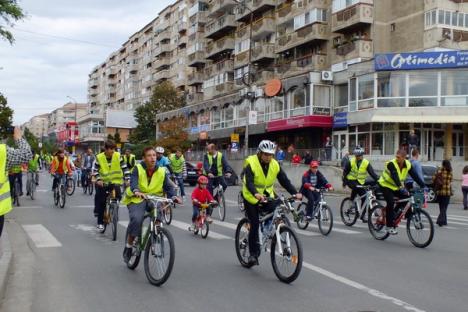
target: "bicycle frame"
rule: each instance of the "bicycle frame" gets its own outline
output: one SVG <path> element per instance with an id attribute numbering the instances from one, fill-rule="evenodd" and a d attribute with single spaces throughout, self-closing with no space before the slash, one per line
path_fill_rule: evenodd
<path id="1" fill-rule="evenodd" d="M 369 211 L 373 206 L 373 202 L 377 199 L 371 187 L 356 186 L 359 188 L 362 188 L 366 190 L 366 193 L 361 196 L 360 194 L 359 199 L 358 201 L 356 197 L 354 200 L 358 208 L 358 211 L 359 215 L 362 215 L 363 211 L 369 212 Z M 364 204 L 362 204 L 362 199 L 365 198 Z"/>

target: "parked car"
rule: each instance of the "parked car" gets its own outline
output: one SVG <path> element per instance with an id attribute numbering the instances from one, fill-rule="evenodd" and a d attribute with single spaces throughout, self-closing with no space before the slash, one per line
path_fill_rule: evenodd
<path id="1" fill-rule="evenodd" d="M 188 162 L 186 162 L 187 173 L 187 177 L 183 181 L 191 186 L 195 186 L 198 178 L 201 173 L 200 171 L 195 164 Z M 225 178 L 226 182 L 228 186 L 238 185 L 239 183 L 239 178 L 238 176 L 234 171 L 229 178 Z"/>

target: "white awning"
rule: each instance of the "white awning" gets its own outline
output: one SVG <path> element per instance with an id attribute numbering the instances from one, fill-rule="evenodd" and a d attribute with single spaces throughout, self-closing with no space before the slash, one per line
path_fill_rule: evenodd
<path id="1" fill-rule="evenodd" d="M 394 116 L 376 115 L 372 116 L 371 121 L 372 122 L 400 123 L 454 123 L 452 124 L 468 123 L 468 116 L 464 115 L 411 115 L 409 114 L 405 116 L 398 116 L 392 115 Z"/>

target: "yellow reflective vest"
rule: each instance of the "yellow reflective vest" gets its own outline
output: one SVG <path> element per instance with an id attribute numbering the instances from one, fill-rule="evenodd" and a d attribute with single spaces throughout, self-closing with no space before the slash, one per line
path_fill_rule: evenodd
<path id="1" fill-rule="evenodd" d="M 141 193 L 158 196 L 163 196 L 164 194 L 163 187 L 165 179 L 166 174 L 166 170 L 164 167 L 160 167 L 154 172 L 150 182 L 148 179 L 146 171 L 141 164 L 137 164 L 135 167 L 138 172 L 138 188 Z M 125 196 L 122 202 L 123 204 L 128 205 L 132 203 L 137 204 L 142 202 L 143 200 L 135 196 L 130 188 L 131 187 L 127 187 L 125 192 Z"/>
<path id="2" fill-rule="evenodd" d="M 8 176 L 6 170 L 6 162 L 7 164 L 6 157 L 7 159 L 6 144 L 0 144 L 0 216 L 4 215 L 12 210 L 12 204 L 10 194 L 10 186 Z"/>
<path id="3" fill-rule="evenodd" d="M 114 152 L 111 159 L 111 164 L 108 163 L 105 153 L 104 152 L 97 155 L 96 159 L 99 165 L 99 174 L 101 178 L 104 183 L 109 183 L 121 185 L 123 178 L 123 174 L 120 163 L 120 155 L 118 152 Z"/>
<path id="4" fill-rule="evenodd" d="M 222 176 L 223 174 L 222 158 L 223 156 L 221 152 L 217 152 L 217 158 L 216 156 L 217 166 L 217 176 Z M 213 156 L 209 153 L 207 153 L 208 162 L 210 167 L 210 169 L 213 163 Z M 205 175 L 208 173 L 204 172 Z"/>
<path id="5" fill-rule="evenodd" d="M 346 178 L 349 180 L 357 180 L 361 185 L 365 183 L 367 176 L 367 169 L 369 165 L 369 161 L 367 159 L 363 159 L 359 168 L 357 166 L 357 162 L 356 157 L 353 157 L 350 161 L 351 170 L 350 171 Z"/>
<path id="6" fill-rule="evenodd" d="M 381 185 L 380 186 L 388 188 L 394 191 L 398 190 L 402 185 L 396 185 L 395 181 L 392 178 L 390 172 L 387 168 L 388 162 L 387 162 L 381 176 L 377 182 Z M 400 168 L 395 158 L 393 160 L 389 161 L 393 163 L 397 171 L 400 181 L 400 183 L 404 183 L 408 174 L 408 173 L 411 168 L 411 162 L 407 160 L 405 160 L 405 164 L 406 164 L 405 168 L 401 169 Z"/>
<path id="7" fill-rule="evenodd" d="M 261 194 L 268 193 L 270 197 L 274 198 L 274 184 L 280 171 L 280 166 L 278 162 L 273 158 L 270 162 L 267 175 L 265 176 L 259 159 L 257 155 L 252 155 L 247 158 L 245 162 L 245 166 L 249 165 L 254 175 L 254 183 L 257 193 Z M 244 181 L 242 190 L 242 194 L 245 200 L 254 205 L 258 203 L 258 200 L 254 197 L 255 194 L 251 194 L 247 187 L 246 183 L 246 179 L 244 175 Z"/>

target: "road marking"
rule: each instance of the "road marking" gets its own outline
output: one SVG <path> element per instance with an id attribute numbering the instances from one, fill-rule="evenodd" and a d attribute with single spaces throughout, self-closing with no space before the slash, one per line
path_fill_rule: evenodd
<path id="1" fill-rule="evenodd" d="M 33 209 L 42 208 L 46 208 L 42 206 L 16 206 L 18 207 L 14 207 L 14 209 Z"/>
<path id="2" fill-rule="evenodd" d="M 408 311 L 419 312 L 425 312 L 425 310 L 420 309 L 406 302 L 396 298 L 388 295 L 376 289 L 371 288 L 342 276 L 336 274 L 329 271 L 306 262 L 303 262 L 303 267 L 346 285 L 357 289 L 380 299 L 389 301 L 395 305 L 403 308 Z"/>
<path id="3" fill-rule="evenodd" d="M 191 225 L 187 223 L 175 220 L 172 220 L 171 225 L 175 227 L 183 230 L 188 231 L 188 229 Z M 234 239 L 225 235 L 214 232 L 210 230 L 208 234 L 208 238 L 209 237 L 220 240 L 223 239 L 229 239 L 229 240 Z"/>
<path id="4" fill-rule="evenodd" d="M 468 216 L 452 215 L 448 215 L 449 219 L 450 217 L 457 218 L 458 218 L 462 220 L 467 220 L 468 222 Z"/>
<path id="5" fill-rule="evenodd" d="M 238 229 L 237 228 L 237 224 L 233 224 L 231 223 L 214 220 L 214 224 L 224 227 L 234 230 Z M 295 232 L 305 236 L 309 236 L 310 237 L 314 236 L 318 236 L 321 234 L 306 231 L 299 229 L 293 229 Z M 241 219 L 240 217 L 239 221 Z"/>
<path id="6" fill-rule="evenodd" d="M 124 227 L 128 227 L 128 225 L 129 221 L 119 221 L 118 224 Z"/>
<path id="7" fill-rule="evenodd" d="M 36 190 L 36 192 L 48 192 L 51 190 Z"/>
<path id="8" fill-rule="evenodd" d="M 24 225 L 22 226 L 25 231 L 32 241 L 33 241 L 37 248 L 56 247 L 60 247 L 63 245 L 41 224 L 32 224 L 30 225 Z"/>
<path id="9" fill-rule="evenodd" d="M 336 228 L 334 225 L 331 232 L 336 232 L 346 234 L 360 234 L 362 233 L 357 231 L 344 229 Z M 318 229 L 318 225 L 316 224 L 310 224 L 309 222 L 309 227 L 311 227 L 315 229 Z"/>
<path id="10" fill-rule="evenodd" d="M 230 200 L 226 199 L 225 202 L 228 203 L 238 205 L 238 201 Z"/>
<path id="11" fill-rule="evenodd" d="M 468 220 L 467 223 L 458 222 L 454 221 L 451 220 L 454 218 L 446 217 L 449 219 L 449 223 L 451 224 L 462 225 L 468 225 Z M 439 218 L 437 217 L 439 216 L 432 215 L 431 217 L 435 219 Z M 455 220 L 457 220 L 456 218 Z"/>

